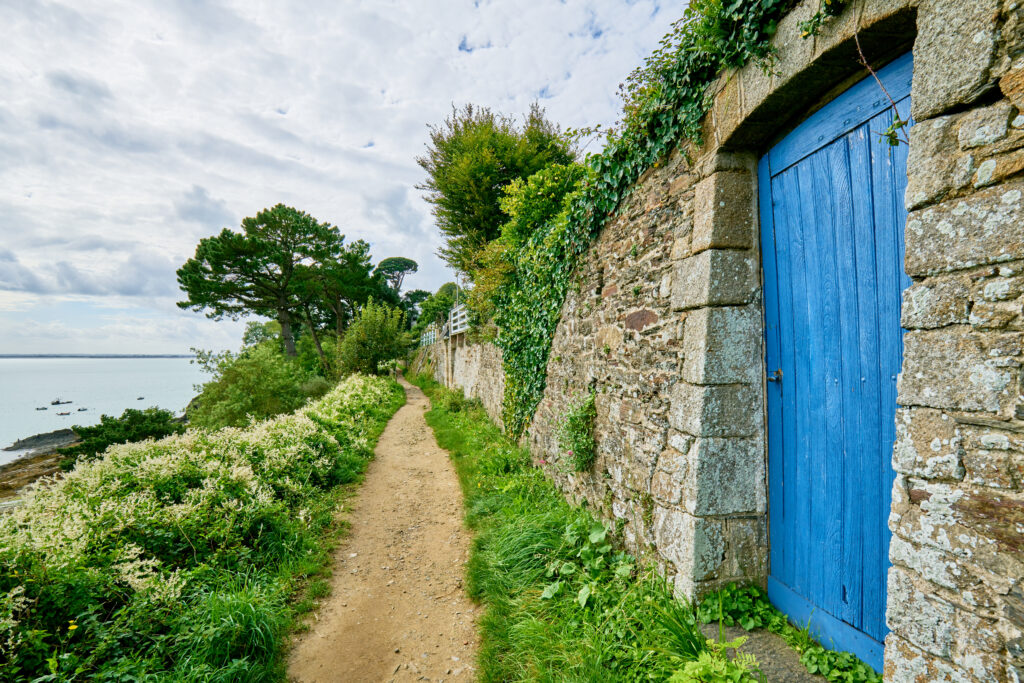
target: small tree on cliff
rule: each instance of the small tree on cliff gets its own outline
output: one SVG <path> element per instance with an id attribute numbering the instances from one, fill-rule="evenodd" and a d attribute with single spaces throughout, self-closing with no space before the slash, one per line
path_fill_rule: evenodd
<path id="1" fill-rule="evenodd" d="M 201 239 L 194 256 L 177 271 L 177 280 L 188 299 L 177 303 L 179 307 L 196 311 L 207 310 L 207 316 L 217 320 L 226 316 L 234 319 L 251 314 L 274 318 L 280 323 L 282 340 L 288 355 L 296 356 L 293 326 L 296 314 L 301 311 L 305 283 L 308 279 L 307 266 L 317 255 L 329 250 L 342 239 L 336 228 L 294 208 L 279 204 L 242 221 L 242 234 L 225 228 L 218 236 Z"/>
<path id="2" fill-rule="evenodd" d="M 396 293 L 400 292 L 405 276 L 418 271 L 418 264 L 411 259 L 403 257 L 391 257 L 383 260 L 376 266 L 375 273 L 380 275 Z"/>
<path id="3" fill-rule="evenodd" d="M 371 300 L 362 309 L 347 330 L 339 345 L 338 352 L 341 370 L 348 373 L 379 374 L 381 362 L 403 357 L 411 341 L 405 331 L 404 313 L 399 309 L 377 304 Z"/>

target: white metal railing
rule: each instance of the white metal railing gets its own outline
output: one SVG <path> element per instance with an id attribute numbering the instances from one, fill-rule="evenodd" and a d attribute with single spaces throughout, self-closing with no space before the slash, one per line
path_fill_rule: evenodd
<path id="1" fill-rule="evenodd" d="M 438 338 L 438 326 L 436 323 L 432 323 L 426 327 L 424 332 L 420 338 L 420 347 L 428 346 L 436 342 Z"/>
<path id="2" fill-rule="evenodd" d="M 427 346 L 449 337 L 467 332 L 469 328 L 469 315 L 468 310 L 464 304 L 459 304 L 451 309 L 446 322 L 440 326 L 436 323 L 432 323 L 426 327 L 420 338 L 420 347 Z"/>
<path id="3" fill-rule="evenodd" d="M 464 304 L 459 304 L 450 311 L 448 323 L 448 336 L 452 336 L 466 332 L 469 328 L 469 319 L 468 310 Z"/>

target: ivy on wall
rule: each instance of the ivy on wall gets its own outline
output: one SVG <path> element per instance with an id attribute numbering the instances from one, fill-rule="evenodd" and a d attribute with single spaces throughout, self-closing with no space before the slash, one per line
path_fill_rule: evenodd
<path id="1" fill-rule="evenodd" d="M 624 109 L 622 119 L 613 129 L 606 131 L 606 148 L 584 160 L 585 174 L 576 190 L 561 195 L 565 208 L 553 219 L 535 228 L 524 247 L 509 256 L 513 263 L 512 274 L 496 298 L 496 320 L 500 330 L 497 341 L 503 352 L 505 376 L 504 419 L 508 433 L 518 438 L 526 430 L 543 396 L 549 352 L 571 276 L 592 241 L 641 174 L 656 164 L 684 139 L 701 145 L 701 121 L 711 105 L 707 90 L 725 68 L 738 68 L 754 60 L 769 68 L 773 51 L 770 41 L 782 16 L 794 6 L 794 0 L 692 0 L 684 14 L 641 68 L 633 72 L 622 87 Z M 820 10 L 802 30 L 806 36 L 814 34 L 822 23 L 840 12 L 846 0 L 821 0 Z M 580 135 L 601 131 L 575 131 Z"/>

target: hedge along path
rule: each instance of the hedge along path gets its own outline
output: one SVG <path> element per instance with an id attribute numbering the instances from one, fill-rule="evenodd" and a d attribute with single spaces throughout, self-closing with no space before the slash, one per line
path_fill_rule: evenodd
<path id="1" fill-rule="evenodd" d="M 430 404 L 421 390 L 401 379 L 408 401 L 392 418 L 380 439 L 350 514 L 351 531 L 336 552 L 331 594 L 309 620 L 310 630 L 298 638 L 290 657 L 289 680 L 311 683 L 374 681 L 471 681 L 475 679 L 476 611 L 463 586 L 464 566 L 469 554 L 471 536 L 464 526 L 461 489 L 447 452 L 439 448 L 423 417 Z"/>

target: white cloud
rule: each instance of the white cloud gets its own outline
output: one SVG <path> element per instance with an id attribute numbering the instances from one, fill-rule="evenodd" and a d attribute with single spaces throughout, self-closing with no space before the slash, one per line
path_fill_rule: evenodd
<path id="1" fill-rule="evenodd" d="M 440 122 L 455 104 L 471 102 L 509 113 L 522 113 L 538 98 L 551 118 L 569 127 L 610 122 L 617 117 L 616 85 L 651 51 L 683 7 L 660 8 L 656 0 L 454 1 L 348 0 L 344 2 L 67 2 L 0 0 L 0 24 L 5 26 L 5 48 L 0 54 L 0 206 L 0 291 L 0 311 L 15 309 L 38 325 L 11 334 L 11 313 L 0 313 L 0 347 L 9 348 L 15 339 L 31 350 L 71 323 L 54 321 L 47 297 L 82 294 L 81 302 L 99 305 L 108 297 L 136 297 L 136 309 L 154 297 L 173 301 L 175 268 L 192 254 L 198 240 L 280 201 L 339 226 L 348 238 L 371 241 L 376 259 L 403 254 L 421 263 L 407 287 L 433 289 L 452 276 L 434 254 L 440 242 L 426 203 L 414 186 L 423 176 L 414 160 L 427 142 L 427 124 Z M 199 316 L 158 307 L 146 310 L 145 322 L 119 321 L 155 335 L 182 328 L 198 337 L 187 345 L 215 346 L 224 336 Z M 138 336 L 110 327 L 109 351 L 132 352 Z M 167 316 L 162 327 L 151 316 Z"/>

